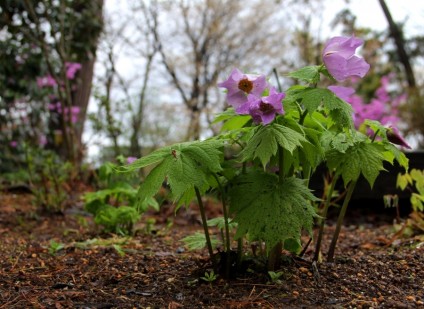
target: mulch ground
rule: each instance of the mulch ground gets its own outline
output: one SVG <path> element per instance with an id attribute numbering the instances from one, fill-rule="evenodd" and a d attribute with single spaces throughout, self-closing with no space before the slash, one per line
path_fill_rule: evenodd
<path id="1" fill-rule="evenodd" d="M 179 240 L 197 230 L 202 231 L 196 207 L 179 211 L 175 217 L 171 208 L 143 216 L 135 237 L 125 238 L 114 235 L 102 235 L 78 200 L 62 215 L 38 215 L 31 203 L 31 195 L 0 193 L 0 308 L 345 308 L 424 308 L 424 248 L 423 237 L 395 238 L 391 221 L 378 214 L 357 215 L 343 227 L 336 252 L 337 257 L 335 263 L 321 262 L 315 271 L 311 262 L 313 254 L 313 243 L 301 259 L 287 255 L 281 268 L 282 274 L 278 281 L 271 282 L 266 273 L 250 272 L 229 281 L 219 278 L 210 283 L 200 279 L 210 267 L 207 252 L 189 252 Z M 324 240 L 325 254 L 335 224 L 331 219 Z M 54 246 L 62 243 L 63 249 Z"/>

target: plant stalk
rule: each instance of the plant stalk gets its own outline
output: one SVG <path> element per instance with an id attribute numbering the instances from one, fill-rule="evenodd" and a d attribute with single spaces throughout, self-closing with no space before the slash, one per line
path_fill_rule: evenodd
<path id="1" fill-rule="evenodd" d="M 216 268 L 215 261 L 213 255 L 213 251 L 212 244 L 210 238 L 205 211 L 205 210 L 199 189 L 196 187 L 194 187 L 200 211 L 202 222 L 202 223 L 204 230 L 206 242 L 209 254 L 211 259 L 214 266 L 214 268 Z"/>
<path id="2" fill-rule="evenodd" d="M 325 222 L 330 204 L 331 204 L 331 200 L 337 180 L 338 180 L 339 174 L 336 173 L 333 177 L 331 183 L 330 187 L 327 193 L 326 200 L 321 216 L 320 223 L 319 232 L 316 244 L 315 252 L 314 254 L 313 261 L 318 261 L 321 248 L 321 246 L 323 235 L 324 230 Z"/>
<path id="3" fill-rule="evenodd" d="M 327 256 L 327 260 L 328 262 L 332 262 L 334 261 L 334 257 L 335 249 L 343 221 L 347 208 L 353 192 L 356 185 L 356 179 L 355 181 L 351 181 L 348 187 L 348 190 L 341 209 L 339 215 L 337 222 L 336 229 L 333 236 L 329 249 Z"/>
<path id="4" fill-rule="evenodd" d="M 267 266 L 269 271 L 273 271 L 279 268 L 279 266 L 281 258 L 283 245 L 281 241 L 280 241 L 272 248 L 269 254 L 268 261 L 268 266 Z M 279 175 L 279 181 L 280 185 L 283 183 L 284 179 L 284 167 L 283 152 L 283 148 L 279 145 L 278 153 Z"/>

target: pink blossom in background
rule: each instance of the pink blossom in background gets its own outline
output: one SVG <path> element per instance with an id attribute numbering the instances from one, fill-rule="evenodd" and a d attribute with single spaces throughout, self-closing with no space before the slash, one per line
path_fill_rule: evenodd
<path id="1" fill-rule="evenodd" d="M 127 163 L 130 164 L 137 160 L 137 159 L 138 158 L 134 157 L 131 156 L 127 158 Z"/>
<path id="2" fill-rule="evenodd" d="M 74 79 L 77 72 L 77 71 L 81 69 L 81 64 L 76 62 L 65 62 L 66 74 L 67 79 L 71 80 Z"/>
<path id="3" fill-rule="evenodd" d="M 65 120 L 68 120 L 69 115 L 69 111 L 70 111 L 71 117 L 71 123 L 75 123 L 78 121 L 78 117 L 80 112 L 80 107 L 76 106 L 72 106 L 70 110 L 68 107 L 65 107 L 64 112 Z M 59 108 L 58 111 L 59 112 L 60 112 Z"/>
<path id="4" fill-rule="evenodd" d="M 386 75 L 381 78 L 381 84 L 375 93 L 375 97 L 370 100 L 370 102 L 364 102 L 363 98 L 352 92 L 353 88 L 338 86 L 329 86 L 328 89 L 335 93 L 339 97 L 352 105 L 354 112 L 353 118 L 355 127 L 358 128 L 363 123 L 365 119 L 378 120 L 382 125 L 396 126 L 399 121 L 399 112 L 398 107 L 406 101 L 407 96 L 404 94 L 394 97 L 388 91 L 390 84 L 391 75 Z"/>
<path id="5" fill-rule="evenodd" d="M 39 145 L 41 146 L 45 146 L 47 143 L 47 137 L 44 135 L 40 135 L 39 138 Z"/>
<path id="6" fill-rule="evenodd" d="M 9 145 L 11 146 L 9 147 L 16 148 L 18 146 L 18 142 L 16 141 L 10 141 Z"/>
<path id="7" fill-rule="evenodd" d="M 39 88 L 48 87 L 53 87 L 57 85 L 57 84 L 54 78 L 50 75 L 47 75 L 43 77 L 38 77 L 37 80 L 37 85 Z"/>

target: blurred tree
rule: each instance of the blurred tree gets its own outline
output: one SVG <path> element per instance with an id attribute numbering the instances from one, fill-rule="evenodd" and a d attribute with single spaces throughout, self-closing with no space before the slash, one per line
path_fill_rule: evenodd
<path id="1" fill-rule="evenodd" d="M 280 65 L 285 51 L 285 43 L 288 38 L 288 32 L 284 30 L 284 15 L 280 4 L 276 2 L 268 2 L 265 6 L 262 1 L 253 0 L 240 2 L 234 1 L 204 0 L 200 1 L 170 1 L 152 2 L 149 9 L 153 23 L 151 29 L 161 57 L 161 61 L 165 68 L 170 81 L 177 91 L 181 100 L 186 108 L 188 115 L 186 139 L 198 139 L 201 134 L 202 115 L 207 121 L 209 113 L 216 110 L 218 104 L 210 104 L 218 99 L 218 94 L 210 91 L 216 87 L 218 79 L 223 77 L 223 73 L 227 74 L 234 66 L 251 71 L 257 70 L 266 73 L 271 72 L 272 68 Z"/>
<path id="2" fill-rule="evenodd" d="M 19 0 L 21 1 L 5 0 L 0 3 L 0 26 L 4 38 L 0 43 L 1 48 L 0 59 L 0 106 L 2 118 L 2 139 L 33 143 L 47 134 L 49 147 L 54 149 L 64 158 L 78 163 L 81 159 L 83 154 L 81 139 L 87 107 L 90 95 L 97 44 L 97 40 L 102 28 L 102 14 L 103 0 L 88 1 L 78 0 L 74 1 L 68 0 L 53 1 L 49 0 Z"/>
<path id="3" fill-rule="evenodd" d="M 414 37 L 405 41 L 403 27 L 394 21 L 388 6 L 384 0 L 378 0 L 383 11 L 389 26 L 389 36 L 393 39 L 395 46 L 396 61 L 402 65 L 404 69 L 404 75 L 408 83 L 408 89 L 409 103 L 407 107 L 407 111 L 406 116 L 409 123 L 409 131 L 418 135 L 418 139 L 420 147 L 424 147 L 424 119 L 422 116 L 424 113 L 424 93 L 421 89 L 423 88 L 422 85 L 418 85 L 413 66 L 412 64 L 413 58 L 422 57 L 422 53 L 415 51 L 422 51 L 424 48 L 424 43 L 423 36 Z"/>

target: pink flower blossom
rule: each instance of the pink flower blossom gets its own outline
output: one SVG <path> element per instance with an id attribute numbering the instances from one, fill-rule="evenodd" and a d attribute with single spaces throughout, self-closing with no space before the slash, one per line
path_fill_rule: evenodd
<path id="1" fill-rule="evenodd" d="M 53 87 L 57 85 L 57 84 L 54 78 L 50 75 L 47 75 L 43 77 L 38 77 L 37 80 L 37 85 L 39 88 L 48 87 Z"/>
<path id="2" fill-rule="evenodd" d="M 395 127 L 390 126 L 387 131 L 387 137 L 390 142 L 394 144 L 399 145 L 408 149 L 411 149 L 410 145 L 409 145 L 401 135 L 398 129 Z"/>
<path id="3" fill-rule="evenodd" d="M 227 100 L 228 104 L 234 107 L 236 111 L 245 103 L 248 101 L 248 95 L 253 95 L 257 97 L 260 97 L 267 86 L 266 79 L 264 75 L 258 75 L 244 74 L 235 67 L 226 81 L 219 83 L 218 86 L 228 89 L 227 96 Z"/>
<path id="4" fill-rule="evenodd" d="M 355 55 L 355 52 L 358 47 L 363 44 L 363 40 L 355 37 L 341 37 L 334 37 L 329 40 L 324 47 L 322 56 L 325 65 L 330 74 L 338 81 L 343 81 L 352 76 L 364 77 L 371 66 L 363 59 Z"/>
<path id="5" fill-rule="evenodd" d="M 131 156 L 127 158 L 127 164 L 130 164 L 137 160 L 137 159 L 138 158 L 134 157 Z"/>
<path id="6" fill-rule="evenodd" d="M 39 145 L 41 146 L 45 146 L 47 143 L 47 137 L 44 135 L 40 135 L 39 138 Z"/>
<path id="7" fill-rule="evenodd" d="M 337 95 L 338 97 L 347 102 L 349 101 L 351 97 L 355 92 L 355 90 L 354 89 L 350 87 L 336 86 L 328 86 L 328 89 Z"/>
<path id="8" fill-rule="evenodd" d="M 65 62 L 66 74 L 67 79 L 71 80 L 74 79 L 76 74 L 78 70 L 80 70 L 82 66 L 81 65 L 80 63 L 72 62 Z"/>
<path id="9" fill-rule="evenodd" d="M 282 101 L 285 97 L 285 93 L 281 93 L 277 92 L 275 88 L 271 87 L 269 96 L 259 97 L 252 95 L 248 95 L 248 102 L 243 105 L 242 113 L 251 115 L 255 123 L 262 123 L 266 125 L 272 122 L 277 114 L 283 114 L 284 112 L 282 104 Z"/>
<path id="10" fill-rule="evenodd" d="M 12 141 L 10 141 L 9 145 L 11 146 L 9 147 L 16 148 L 18 146 L 18 142 L 14 140 Z"/>

